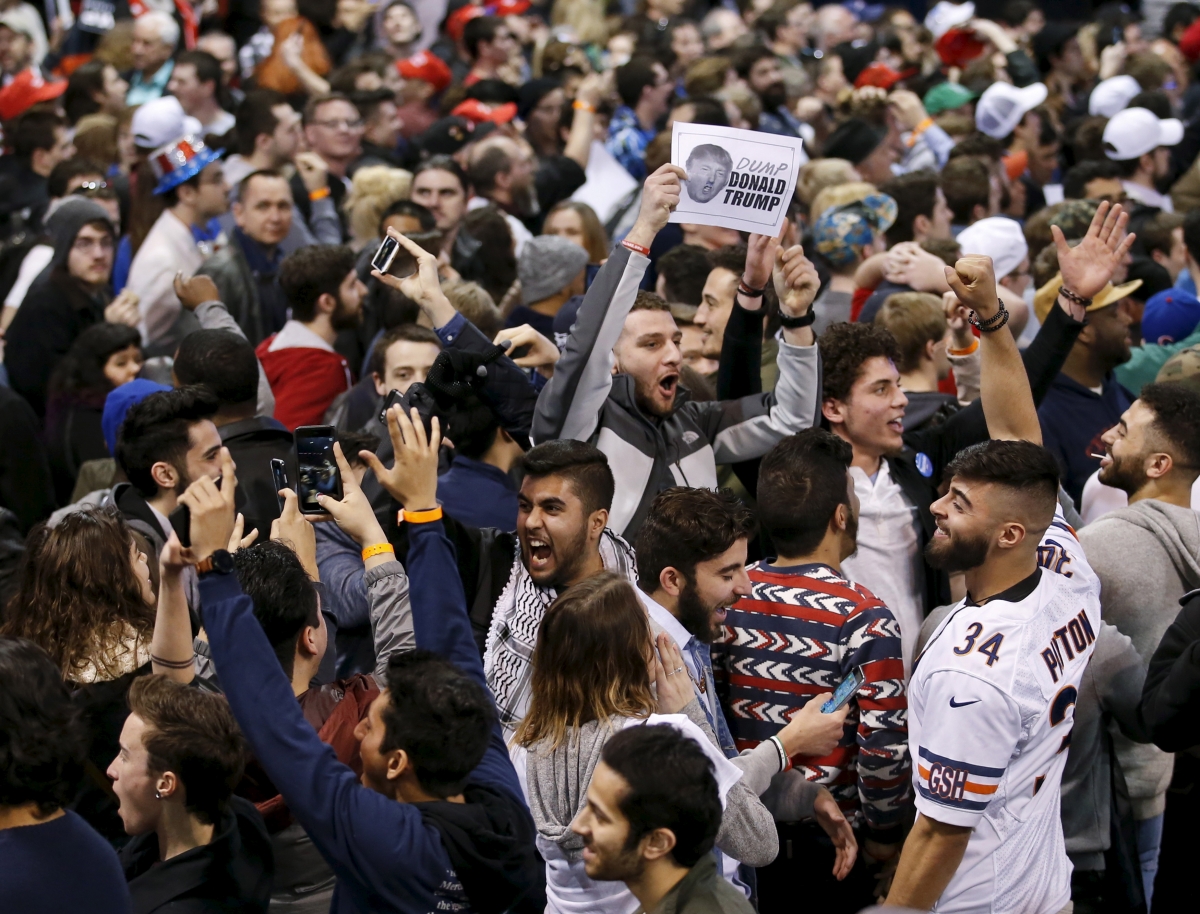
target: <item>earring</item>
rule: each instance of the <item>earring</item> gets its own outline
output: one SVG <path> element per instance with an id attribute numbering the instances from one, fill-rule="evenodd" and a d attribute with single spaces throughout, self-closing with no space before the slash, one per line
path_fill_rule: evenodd
<path id="1" fill-rule="evenodd" d="M 154 795 L 156 800 L 162 800 L 163 798 L 161 793 L 157 790 L 156 790 Z"/>

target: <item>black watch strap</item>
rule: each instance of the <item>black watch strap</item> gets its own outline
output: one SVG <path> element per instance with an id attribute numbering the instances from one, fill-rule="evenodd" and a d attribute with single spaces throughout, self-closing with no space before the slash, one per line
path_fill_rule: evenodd
<path id="1" fill-rule="evenodd" d="M 802 316 L 796 317 L 789 316 L 780 312 L 780 322 L 782 327 L 789 329 L 800 329 L 812 325 L 815 321 L 816 316 L 814 310 L 810 307 L 808 311 Z"/>

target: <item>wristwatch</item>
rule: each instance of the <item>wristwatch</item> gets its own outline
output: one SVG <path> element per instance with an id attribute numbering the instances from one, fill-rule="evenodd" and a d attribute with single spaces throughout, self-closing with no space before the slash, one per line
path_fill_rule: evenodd
<path id="1" fill-rule="evenodd" d="M 816 315 L 814 310 L 810 307 L 805 314 L 797 317 L 789 316 L 780 311 L 779 315 L 781 326 L 788 329 L 798 329 L 810 326 L 814 323 Z"/>
<path id="2" fill-rule="evenodd" d="M 232 574 L 235 569 L 233 558 L 230 552 L 223 549 L 218 549 L 209 556 L 199 562 L 196 567 L 198 574 L 202 576 L 212 573 L 224 575 Z"/>

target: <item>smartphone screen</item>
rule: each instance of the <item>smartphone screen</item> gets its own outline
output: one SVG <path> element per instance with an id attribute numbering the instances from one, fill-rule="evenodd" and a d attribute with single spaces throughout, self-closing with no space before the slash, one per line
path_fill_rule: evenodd
<path id="1" fill-rule="evenodd" d="M 298 428 L 295 433 L 295 442 L 298 468 L 297 493 L 300 511 L 304 514 L 324 514 L 317 500 L 317 494 L 323 494 L 340 500 L 343 496 L 342 485 L 332 446 L 337 438 L 334 426 L 308 426 Z"/>
<path id="2" fill-rule="evenodd" d="M 832 713 L 838 710 L 846 704 L 862 684 L 865 678 L 860 669 L 856 668 L 838 685 L 831 698 L 821 707 L 821 713 Z"/>
<path id="3" fill-rule="evenodd" d="M 277 494 L 281 490 L 289 486 L 286 470 L 286 464 L 284 460 L 277 458 L 271 458 L 270 465 L 273 483 L 276 492 L 280 513 L 284 508 L 284 497 Z"/>
<path id="4" fill-rule="evenodd" d="M 387 273 L 391 265 L 395 255 L 399 247 L 399 243 L 394 239 L 389 236 L 384 239 L 373 258 L 371 262 L 372 268 L 382 273 Z"/>

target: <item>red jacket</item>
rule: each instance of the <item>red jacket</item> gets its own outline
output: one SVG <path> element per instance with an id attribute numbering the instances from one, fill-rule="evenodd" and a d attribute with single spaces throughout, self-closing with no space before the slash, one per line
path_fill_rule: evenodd
<path id="1" fill-rule="evenodd" d="M 324 414 L 335 398 L 350 387 L 352 382 L 349 366 L 342 356 L 331 350 L 302 346 L 272 349 L 271 345 L 278 335 L 272 335 L 259 344 L 256 353 L 272 389 L 276 403 L 274 417 L 292 432 L 299 426 L 323 424 Z M 287 333 L 287 326 L 280 333 Z"/>

